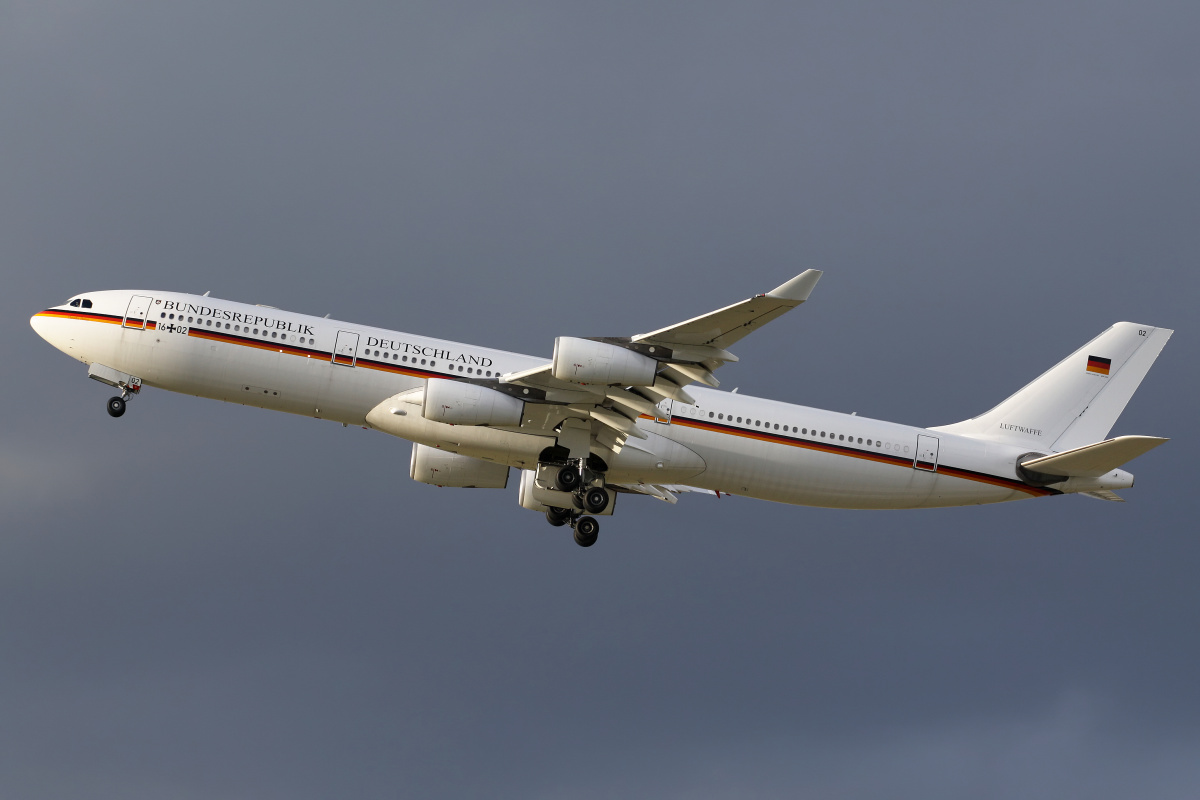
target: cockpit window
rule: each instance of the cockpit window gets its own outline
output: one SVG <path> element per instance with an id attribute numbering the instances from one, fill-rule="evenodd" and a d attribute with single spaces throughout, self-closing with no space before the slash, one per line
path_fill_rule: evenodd
<path id="1" fill-rule="evenodd" d="M 92 301 L 88 299 L 82 299 L 81 304 L 82 308 L 92 308 Z"/>
<path id="2" fill-rule="evenodd" d="M 80 307 L 81 303 L 81 300 L 77 298 L 77 299 L 72 300 L 69 305 L 72 307 Z"/>

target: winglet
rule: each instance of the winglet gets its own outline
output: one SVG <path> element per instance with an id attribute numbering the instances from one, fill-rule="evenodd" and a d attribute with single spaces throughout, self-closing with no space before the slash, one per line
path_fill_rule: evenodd
<path id="1" fill-rule="evenodd" d="M 823 273 L 821 270 L 809 269 L 798 275 L 782 285 L 767 293 L 770 297 L 792 301 L 798 304 L 806 301 L 818 282 Z"/>

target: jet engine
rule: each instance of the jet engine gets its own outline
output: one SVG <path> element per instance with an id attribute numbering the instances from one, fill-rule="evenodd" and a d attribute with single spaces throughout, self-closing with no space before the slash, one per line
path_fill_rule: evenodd
<path id="1" fill-rule="evenodd" d="M 419 482 L 444 487 L 473 488 L 506 488 L 509 470 L 507 465 L 494 463 L 419 444 L 414 442 L 410 467 L 410 477 Z"/>
<path id="2" fill-rule="evenodd" d="M 552 374 L 556 379 L 583 384 L 634 386 L 647 386 L 653 384 L 658 361 L 630 350 L 607 343 L 571 337 L 557 337 L 555 343 L 552 365 Z"/>
<path id="3" fill-rule="evenodd" d="M 519 426 L 524 408 L 524 401 L 486 387 L 454 380 L 430 379 L 425 388 L 421 415 L 428 420 L 455 425 L 474 425 Z"/>

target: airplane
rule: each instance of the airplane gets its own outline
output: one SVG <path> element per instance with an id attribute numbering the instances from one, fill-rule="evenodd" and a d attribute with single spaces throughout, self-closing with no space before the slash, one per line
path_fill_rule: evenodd
<path id="1" fill-rule="evenodd" d="M 507 488 L 511 468 L 519 470 L 518 505 L 544 514 L 551 526 L 570 526 L 576 544 L 590 548 L 598 538 L 598 516 L 612 515 L 620 495 L 643 495 L 674 504 L 682 494 L 735 495 L 797 505 L 855 509 L 925 508 L 984 504 L 1066 494 L 1123 502 L 1114 490 L 1133 487 L 1134 477 L 1119 467 L 1168 440 L 1149 436 L 1106 436 L 1174 331 L 1130 322 L 1116 323 L 991 410 L 955 424 L 921 428 L 718 390 L 717 369 L 739 359 L 728 348 L 808 300 L 823 272 L 810 269 L 766 293 L 670 326 L 628 337 L 557 337 L 548 359 L 242 303 L 183 293 L 103 290 L 79 295 L 31 317 L 32 328 L 53 346 L 88 366 L 89 377 L 119 390 L 106 407 L 117 418 L 145 386 L 375 429 L 412 442 L 410 478 L 443 487 Z"/>

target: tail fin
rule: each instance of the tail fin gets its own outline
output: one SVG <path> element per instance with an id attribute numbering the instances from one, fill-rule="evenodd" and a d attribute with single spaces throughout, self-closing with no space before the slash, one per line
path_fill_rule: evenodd
<path id="1" fill-rule="evenodd" d="M 990 411 L 968 420 L 934 429 L 952 433 L 1044 450 L 1065 451 L 1105 439 L 1117 419 L 1172 334 L 1172 330 L 1120 321 Z"/>

